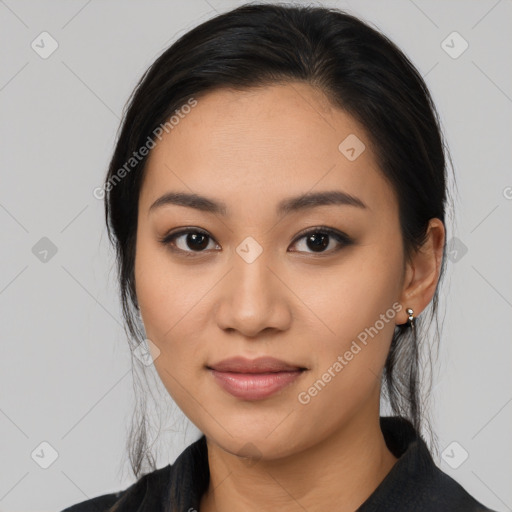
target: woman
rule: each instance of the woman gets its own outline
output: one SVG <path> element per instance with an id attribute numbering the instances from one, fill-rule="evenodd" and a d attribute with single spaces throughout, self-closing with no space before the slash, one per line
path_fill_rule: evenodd
<path id="1" fill-rule="evenodd" d="M 136 435 L 130 455 L 137 481 L 125 491 L 101 496 L 66 509 L 70 512 L 94 510 L 127 511 L 318 511 L 334 505 L 336 511 L 489 511 L 436 466 L 420 433 L 424 418 L 420 389 L 420 353 L 427 314 L 435 318 L 438 290 L 445 263 L 446 160 L 436 109 L 423 80 L 404 54 L 387 38 L 356 18 L 331 8 L 265 5 L 246 5 L 207 21 L 184 35 L 157 59 L 140 81 L 128 106 L 105 184 L 107 227 L 117 250 L 122 303 L 134 353 L 144 365 L 152 362 L 169 395 L 203 434 L 173 464 L 156 470 L 146 449 L 145 418 L 132 430 Z M 381 395 L 388 400 L 394 416 L 380 416 Z M 150 471 L 143 474 L 143 463 L 150 461 Z"/>

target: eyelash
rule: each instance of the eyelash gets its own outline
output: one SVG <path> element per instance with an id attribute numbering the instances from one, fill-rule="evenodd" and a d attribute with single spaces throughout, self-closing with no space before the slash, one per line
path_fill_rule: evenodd
<path id="1" fill-rule="evenodd" d="M 352 244 L 353 240 L 345 234 L 335 229 L 324 226 L 317 226 L 319 227 L 312 228 L 299 234 L 292 244 L 296 244 L 300 240 L 314 234 L 323 234 L 328 235 L 335 239 L 341 245 L 334 249 L 329 251 L 316 253 L 314 252 L 307 252 L 310 254 L 321 257 L 324 255 L 329 255 L 339 251 L 344 247 Z M 187 228 L 174 233 L 169 233 L 164 236 L 165 237 L 159 238 L 159 242 L 170 249 L 171 251 L 182 254 L 187 257 L 196 257 L 206 252 L 205 250 L 201 251 L 186 251 L 175 247 L 172 242 L 178 237 L 192 233 L 202 234 L 213 240 L 215 240 L 205 231 L 198 228 Z M 305 252 L 303 251 L 291 251 L 294 252 Z"/>

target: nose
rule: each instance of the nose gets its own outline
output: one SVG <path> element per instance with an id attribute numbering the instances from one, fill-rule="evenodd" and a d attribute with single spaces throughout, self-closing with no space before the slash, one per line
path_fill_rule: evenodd
<path id="1" fill-rule="evenodd" d="M 289 328 L 292 316 L 290 299 L 293 294 L 279 277 L 277 271 L 270 267 L 266 258 L 262 255 L 250 263 L 235 254 L 233 260 L 233 267 L 226 277 L 223 285 L 219 287 L 219 293 L 215 310 L 217 324 L 222 330 L 236 331 L 245 337 L 255 338 L 265 331 L 283 331 Z"/>

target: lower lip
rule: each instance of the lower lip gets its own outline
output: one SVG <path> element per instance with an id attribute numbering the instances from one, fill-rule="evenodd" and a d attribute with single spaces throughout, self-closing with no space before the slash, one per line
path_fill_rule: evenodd
<path id="1" fill-rule="evenodd" d="M 222 372 L 210 369 L 210 371 L 220 386 L 226 391 L 237 398 L 248 400 L 258 400 L 266 398 L 286 387 L 296 380 L 303 372 L 302 370 L 270 373 L 263 373 L 253 374 L 245 373 Z"/>

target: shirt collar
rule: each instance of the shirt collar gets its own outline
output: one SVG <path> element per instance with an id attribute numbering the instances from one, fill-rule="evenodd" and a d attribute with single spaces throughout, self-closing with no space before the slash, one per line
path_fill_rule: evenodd
<path id="1" fill-rule="evenodd" d="M 470 495 L 454 480 L 443 472 L 435 465 L 427 445 L 408 419 L 397 416 L 380 417 L 380 425 L 386 443 L 389 449 L 398 459 L 390 471 L 382 481 L 356 512 L 380 512 L 384 510 L 392 510 L 396 512 L 415 510 L 430 512 L 452 511 L 477 512 L 491 511 L 478 502 Z M 208 486 L 210 478 L 206 437 L 203 435 L 181 453 L 172 466 L 168 466 L 159 472 L 162 479 L 168 479 L 166 484 L 161 481 L 156 481 L 154 489 L 150 489 L 150 483 L 146 491 L 146 496 L 160 496 L 161 502 L 157 505 L 152 501 L 139 508 L 137 512 L 160 510 L 170 512 L 169 506 L 173 502 L 177 507 L 171 512 L 199 512 L 200 501 Z M 166 488 L 166 492 L 162 493 L 162 488 Z"/>
<path id="2" fill-rule="evenodd" d="M 418 485 L 418 479 L 427 477 L 431 474 L 434 464 L 427 447 L 423 440 L 417 434 L 413 426 L 407 419 L 396 416 L 380 417 L 380 425 L 388 448 L 398 459 L 392 469 L 381 483 L 360 508 L 360 512 L 371 512 L 380 503 L 388 503 L 390 493 L 397 488 L 410 490 L 414 493 L 414 487 Z M 210 474 L 209 470 L 206 437 L 203 435 L 180 454 L 172 466 L 171 479 L 167 501 L 177 503 L 179 511 L 189 511 L 190 508 L 198 510 L 202 496 L 208 487 Z"/>

